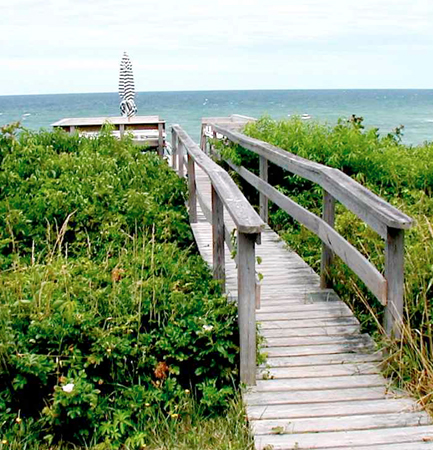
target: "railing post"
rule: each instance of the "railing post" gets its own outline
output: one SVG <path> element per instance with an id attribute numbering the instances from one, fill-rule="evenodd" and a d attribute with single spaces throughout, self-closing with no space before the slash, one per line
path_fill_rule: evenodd
<path id="1" fill-rule="evenodd" d="M 197 205 L 196 188 L 195 165 L 194 160 L 188 152 L 188 175 L 189 197 L 189 215 L 190 223 L 197 223 Z"/>
<path id="2" fill-rule="evenodd" d="M 176 170 L 177 166 L 177 143 L 178 141 L 176 132 L 173 129 L 172 132 L 172 166 L 173 170 Z"/>
<path id="3" fill-rule="evenodd" d="M 385 330 L 388 336 L 400 339 L 402 333 L 404 301 L 404 230 L 387 227 L 387 237 L 385 245 L 385 277 L 387 281 L 387 289 L 388 287 L 387 298 L 388 302 L 385 311 Z"/>
<path id="4" fill-rule="evenodd" d="M 224 224 L 224 208 L 223 203 L 213 186 L 211 187 L 212 211 L 212 231 L 213 253 L 213 268 L 214 278 L 222 281 L 222 288 L 225 292 L 225 250 L 224 231 L 225 233 Z"/>
<path id="5" fill-rule="evenodd" d="M 119 131 L 120 137 L 121 139 L 124 135 L 125 131 L 125 126 L 124 124 L 120 124 L 119 127 Z"/>
<path id="6" fill-rule="evenodd" d="M 260 216 L 262 220 L 266 223 L 268 223 L 268 199 L 264 194 L 260 193 Z M 268 161 L 265 157 L 261 156 L 259 157 L 260 167 L 260 177 L 263 181 L 268 182 Z"/>
<path id="7" fill-rule="evenodd" d="M 256 384 L 256 322 L 255 318 L 256 296 L 255 263 L 255 243 L 258 237 L 258 234 L 247 234 L 238 232 L 238 307 L 240 342 L 240 380 L 248 386 L 252 386 Z"/>
<path id="8" fill-rule="evenodd" d="M 320 278 L 320 284 L 322 289 L 330 288 L 331 286 L 329 273 L 332 262 L 334 258 L 334 253 L 327 245 L 323 243 L 322 246 L 321 267 Z M 334 197 L 325 190 L 323 192 L 323 209 L 322 216 L 323 220 L 327 223 L 332 227 L 334 227 L 335 219 L 335 201 Z"/>
<path id="9" fill-rule="evenodd" d="M 184 178 L 184 164 L 183 149 L 183 145 L 179 139 L 178 142 L 178 149 L 177 153 L 178 157 L 178 173 L 180 178 Z"/>
<path id="10" fill-rule="evenodd" d="M 158 123 L 158 154 L 162 159 L 163 155 L 164 142 L 163 137 L 163 125 L 162 123 Z"/>

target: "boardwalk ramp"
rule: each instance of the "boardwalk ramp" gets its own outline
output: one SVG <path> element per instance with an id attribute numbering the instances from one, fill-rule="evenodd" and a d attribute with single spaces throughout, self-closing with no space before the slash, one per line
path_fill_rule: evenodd
<path id="1" fill-rule="evenodd" d="M 397 392 L 381 374 L 382 356 L 369 336 L 361 333 L 359 323 L 345 303 L 341 301 L 332 289 L 321 287 L 321 278 L 294 252 L 289 249 L 268 225 L 264 225 L 255 254 L 262 262 L 254 268 L 263 278 L 260 283 L 260 299 L 255 298 L 257 308 L 255 315 L 262 338 L 261 351 L 266 357 L 266 361 L 258 366 L 254 373 L 254 382 L 248 383 L 243 395 L 248 419 L 257 450 L 321 449 L 368 450 L 412 450 L 433 449 L 433 428 L 431 418 L 415 401 L 402 392 Z M 223 263 L 215 258 L 214 229 L 212 225 L 212 178 L 197 163 L 194 168 L 195 196 L 197 200 L 192 228 L 202 257 L 215 269 L 215 263 L 224 266 L 227 293 L 235 302 L 238 298 L 241 279 L 239 275 L 240 256 L 231 259 L 230 244 L 226 239 Z M 224 234 L 230 234 L 238 226 L 229 211 L 224 208 Z M 186 152 L 177 156 L 179 161 L 186 164 L 187 140 L 182 140 Z"/>

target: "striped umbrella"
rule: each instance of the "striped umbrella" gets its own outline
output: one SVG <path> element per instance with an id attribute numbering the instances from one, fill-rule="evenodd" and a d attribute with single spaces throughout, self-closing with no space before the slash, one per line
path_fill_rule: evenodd
<path id="1" fill-rule="evenodd" d="M 126 52 L 124 52 L 120 65 L 119 89 L 119 93 L 121 100 L 120 107 L 121 113 L 123 117 L 130 117 L 134 116 L 137 112 L 137 108 L 134 99 L 135 95 L 135 91 L 133 75 L 131 62 Z"/>

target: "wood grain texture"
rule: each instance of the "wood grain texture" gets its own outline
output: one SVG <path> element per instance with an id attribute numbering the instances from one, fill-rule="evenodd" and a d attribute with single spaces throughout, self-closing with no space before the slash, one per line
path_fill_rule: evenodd
<path id="1" fill-rule="evenodd" d="M 386 237 L 386 227 L 405 229 L 410 228 L 413 223 L 412 219 L 368 190 L 352 179 L 337 169 L 330 168 L 297 156 L 279 148 L 216 124 L 214 128 L 217 132 L 229 138 L 232 142 L 236 143 L 260 156 L 264 157 L 275 164 L 295 174 L 318 184 L 377 231 L 382 237 Z"/>
<path id="2" fill-rule="evenodd" d="M 255 313 L 260 332 L 265 340 L 260 352 L 267 355 L 266 362 L 257 369 L 256 386 L 251 386 L 242 393 L 250 426 L 255 437 L 256 449 L 264 449 L 271 445 L 276 449 L 354 449 L 417 450 L 431 447 L 429 437 L 433 430 L 430 419 L 407 395 L 392 390 L 380 373 L 382 357 L 369 336 L 360 334 L 359 323 L 350 310 L 331 289 L 320 289 L 320 279 L 297 254 L 290 250 L 266 224 L 261 234 L 261 245 L 254 245 L 255 254 L 263 259 L 255 269 L 264 275 L 261 284 L 261 308 Z M 253 259 L 250 251 L 250 263 L 232 260 L 226 246 L 225 259 L 227 292 L 229 299 L 243 305 L 240 314 L 240 322 L 251 313 L 242 311 L 245 305 L 255 307 L 254 289 L 248 293 L 248 302 L 241 300 L 244 295 L 239 285 L 239 268 L 250 267 L 249 276 L 254 279 Z M 209 265 L 213 265 L 212 227 L 206 220 L 202 208 L 197 208 L 197 223 L 192 226 L 200 252 Z M 211 205 L 210 182 L 205 172 L 197 165 L 196 175 L 199 205 Z M 237 229 L 231 214 L 226 214 L 224 225 L 226 229 Z M 251 334 L 240 332 L 241 340 L 255 335 L 251 330 Z M 254 344 L 242 344 L 252 350 Z M 249 319 L 249 326 L 253 329 L 254 321 Z M 247 361 L 255 357 L 252 353 Z M 250 250 L 254 243 L 250 241 Z"/>
<path id="3" fill-rule="evenodd" d="M 385 272 L 388 283 L 388 303 L 385 312 L 385 330 L 389 336 L 393 336 L 398 339 L 401 338 L 403 322 L 404 296 L 404 230 L 388 228 L 385 250 Z"/>

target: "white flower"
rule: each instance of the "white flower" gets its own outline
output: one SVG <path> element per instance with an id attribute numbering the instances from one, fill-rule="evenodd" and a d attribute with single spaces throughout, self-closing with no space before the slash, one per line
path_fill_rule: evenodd
<path id="1" fill-rule="evenodd" d="M 213 326 L 211 325 L 203 325 L 203 329 L 206 331 L 211 331 L 213 328 Z"/>
<path id="2" fill-rule="evenodd" d="M 69 383 L 62 387 L 62 389 L 63 391 L 68 393 L 72 392 L 73 388 L 74 388 L 74 384 L 73 383 Z"/>

